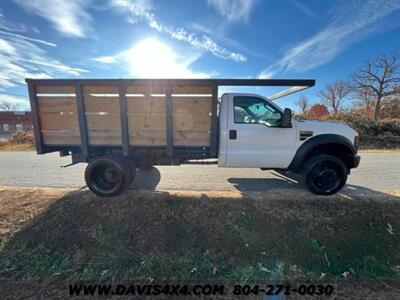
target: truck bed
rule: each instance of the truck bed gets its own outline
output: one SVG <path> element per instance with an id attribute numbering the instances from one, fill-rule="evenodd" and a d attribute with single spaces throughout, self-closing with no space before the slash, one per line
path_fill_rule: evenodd
<path id="1" fill-rule="evenodd" d="M 32 111 L 35 117 L 35 134 L 39 153 L 83 147 L 89 152 L 94 147 L 122 147 L 125 143 L 125 151 L 127 155 L 133 147 L 155 147 L 173 150 L 174 147 L 192 149 L 205 148 L 211 154 L 211 145 L 216 150 L 216 128 L 212 126 L 212 118 L 216 125 L 217 90 L 215 85 L 204 82 L 187 82 L 181 80 L 27 80 L 29 88 Z"/>

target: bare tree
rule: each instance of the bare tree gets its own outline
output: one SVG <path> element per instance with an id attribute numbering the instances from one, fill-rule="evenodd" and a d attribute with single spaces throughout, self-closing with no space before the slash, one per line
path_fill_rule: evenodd
<path id="1" fill-rule="evenodd" d="M 19 106 L 20 105 L 16 104 L 6 101 L 2 100 L 4 101 L 0 101 L 0 111 L 10 111 L 12 112 L 18 110 Z"/>
<path id="2" fill-rule="evenodd" d="M 396 87 L 400 82 L 400 75 L 399 58 L 398 53 L 395 52 L 389 55 L 384 54 L 374 59 L 365 62 L 352 76 L 352 87 L 356 90 L 368 89 L 373 93 L 375 100 L 374 115 L 373 117 L 376 122 L 379 118 L 379 114 L 383 103 L 384 98 L 393 95 Z"/>
<path id="3" fill-rule="evenodd" d="M 342 81 L 335 81 L 335 82 L 331 84 L 327 84 L 324 89 L 317 93 L 317 95 L 323 102 L 327 104 L 327 106 L 331 109 L 333 114 L 336 115 L 340 109 L 340 108 L 348 94 L 349 94 L 350 90 L 348 85 Z"/>
<path id="4" fill-rule="evenodd" d="M 299 99 L 298 99 L 296 103 L 299 107 L 301 110 L 301 112 L 304 116 L 307 112 L 309 107 L 309 101 L 307 97 L 303 95 L 301 95 Z"/>
<path id="5" fill-rule="evenodd" d="M 375 95 L 372 89 L 365 87 L 367 88 L 361 88 L 354 90 L 355 104 L 359 107 L 366 117 L 371 117 L 373 110 L 374 112 L 375 100 Z"/>

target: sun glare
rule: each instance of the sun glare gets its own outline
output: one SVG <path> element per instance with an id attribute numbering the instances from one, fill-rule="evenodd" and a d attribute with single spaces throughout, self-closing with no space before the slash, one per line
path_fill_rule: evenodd
<path id="1" fill-rule="evenodd" d="M 166 44 L 154 38 L 148 38 L 140 41 L 126 52 L 126 59 L 129 64 L 133 75 L 144 78 L 184 78 L 193 77 L 200 78 L 209 77 L 205 74 L 201 73 L 194 73 L 188 69 L 190 62 L 182 61 L 174 50 Z"/>

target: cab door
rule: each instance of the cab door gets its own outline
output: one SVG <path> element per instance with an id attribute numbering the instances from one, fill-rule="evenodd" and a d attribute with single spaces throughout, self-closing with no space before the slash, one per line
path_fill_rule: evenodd
<path id="1" fill-rule="evenodd" d="M 281 122 L 283 113 L 279 108 L 265 98 L 256 95 L 230 94 L 228 101 L 228 122 L 227 143 L 227 156 L 226 165 L 229 167 L 254 167 L 277 168 L 284 168 L 288 167 L 295 154 L 296 132 L 296 128 L 285 128 L 281 127 Z"/>

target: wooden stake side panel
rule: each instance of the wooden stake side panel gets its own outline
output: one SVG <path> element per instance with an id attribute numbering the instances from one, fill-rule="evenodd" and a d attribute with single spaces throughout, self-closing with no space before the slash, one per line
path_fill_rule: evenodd
<path id="1" fill-rule="evenodd" d="M 145 95 L 150 94 L 164 94 L 168 91 L 168 87 L 162 84 L 157 82 L 152 85 L 143 85 L 139 84 L 133 85 L 128 85 L 126 89 L 126 94 L 141 94 Z M 201 86 L 193 85 L 173 84 L 170 88 L 172 94 L 212 94 L 212 86 L 206 85 Z"/>
<path id="2" fill-rule="evenodd" d="M 176 84 L 178 85 L 173 85 L 171 89 L 173 95 L 174 94 L 211 94 L 212 92 L 212 86 L 206 85 L 201 85 L 203 86 L 197 85 L 184 85 Z"/>
<path id="3" fill-rule="evenodd" d="M 174 145 L 177 146 L 208 146 L 210 142 L 210 133 L 205 131 L 192 131 L 175 130 L 173 131 Z"/>
<path id="4" fill-rule="evenodd" d="M 54 146 L 55 145 L 80 145 L 81 143 L 80 132 L 78 131 L 72 131 L 68 130 L 64 131 L 52 131 L 42 130 L 42 134 L 45 144 Z"/>
<path id="5" fill-rule="evenodd" d="M 76 100 L 75 97 L 39 97 L 41 96 L 37 97 L 38 105 L 38 109 L 41 114 L 48 113 L 54 113 L 58 114 L 63 113 L 68 113 L 72 112 L 72 113 L 76 114 L 77 110 Z"/>
<path id="6" fill-rule="evenodd" d="M 210 142 L 211 112 L 212 97 L 173 97 L 173 137 L 174 145 L 197 146 L 208 146 Z"/>
<path id="7" fill-rule="evenodd" d="M 103 112 L 114 113 L 118 113 L 118 115 L 120 111 L 119 98 L 117 97 L 101 97 L 87 96 L 84 98 L 85 108 L 85 112 L 88 113 L 99 113 Z"/>
<path id="8" fill-rule="evenodd" d="M 165 97 L 155 97 L 151 96 L 135 97 L 126 96 L 127 110 L 128 127 L 130 144 L 135 146 L 139 145 L 143 146 L 148 145 L 166 145 L 166 108 Z M 145 89 L 142 86 L 142 90 L 133 90 L 131 85 L 130 92 L 128 88 L 126 94 L 139 94 Z M 165 92 L 160 88 L 157 92 Z"/>
<path id="9" fill-rule="evenodd" d="M 73 86 L 36 86 L 36 94 L 73 94 L 75 97 L 75 87 Z"/>
<path id="10" fill-rule="evenodd" d="M 126 97 L 127 109 L 127 114 L 134 113 L 151 114 L 155 113 L 159 114 L 163 114 L 165 115 L 166 110 L 165 97 L 152 97 L 148 96 L 150 97 Z"/>
<path id="11" fill-rule="evenodd" d="M 166 139 L 166 130 L 162 131 L 137 130 L 130 130 L 129 133 L 130 144 L 136 146 L 140 145 L 141 146 L 145 145 L 160 146 L 165 146 L 167 142 Z"/>
<path id="12" fill-rule="evenodd" d="M 128 125 L 129 131 L 133 131 L 137 130 L 142 131 L 166 131 L 166 115 L 161 113 L 128 113 Z"/>
<path id="13" fill-rule="evenodd" d="M 127 116 L 130 145 L 166 145 L 166 94 L 168 87 L 156 83 L 152 86 L 138 85 L 130 85 L 126 87 Z M 172 99 L 173 135 L 174 146 L 208 146 L 210 141 L 211 109 L 212 98 L 208 95 L 211 91 L 211 86 L 172 85 L 169 89 L 173 95 Z M 39 114 L 44 144 L 49 145 L 77 145 L 81 144 L 74 86 L 37 86 L 36 89 Z M 93 145 L 122 145 L 119 96 L 118 86 L 107 85 L 103 86 L 97 85 L 82 87 L 83 98 L 89 143 Z"/>
<path id="14" fill-rule="evenodd" d="M 198 131 L 204 131 L 208 132 L 210 129 L 210 114 L 197 114 L 192 112 L 186 111 L 182 111 L 178 110 L 173 113 L 173 130 L 180 130 L 191 131 L 189 130 Z"/>
<path id="15" fill-rule="evenodd" d="M 83 86 L 83 94 L 84 96 L 95 95 L 113 95 L 117 96 L 119 94 L 118 87 L 119 86 L 107 85 L 97 85 L 89 86 L 91 85 L 87 85 Z"/>
<path id="16" fill-rule="evenodd" d="M 116 131 L 120 130 L 121 125 L 120 122 L 120 115 L 116 113 L 110 113 L 102 115 L 96 114 L 90 114 L 86 113 L 86 119 L 87 127 L 89 131 L 105 131 L 109 130 Z"/>
<path id="17" fill-rule="evenodd" d="M 141 84 L 128 85 L 126 88 L 126 94 L 140 94 L 144 95 L 155 94 L 165 94 L 168 88 L 160 83 L 156 83 L 152 85 L 139 85 Z"/>
<path id="18" fill-rule="evenodd" d="M 75 131 L 79 131 L 78 121 L 76 115 L 58 114 L 40 114 L 40 118 L 42 129 L 43 130 L 52 131 L 57 130 L 61 130 L 65 131 L 66 130 Z"/>
<path id="19" fill-rule="evenodd" d="M 119 130 L 107 130 L 103 131 L 99 130 L 100 131 L 93 130 L 89 130 L 88 133 L 89 143 L 92 145 L 121 145 L 122 141 L 121 135 L 121 131 Z"/>
<path id="20" fill-rule="evenodd" d="M 89 86 L 83 86 L 83 100 L 85 109 L 86 123 L 88 134 L 88 142 L 92 145 L 122 145 L 121 133 L 120 110 L 119 95 L 118 86 L 100 86 L 92 85 L 94 86 L 87 85 Z"/>
<path id="21" fill-rule="evenodd" d="M 37 86 L 36 89 L 38 110 L 41 127 L 41 132 L 43 139 L 43 143 L 46 145 L 77 145 L 81 144 L 77 113 L 77 109 L 75 93 L 75 86 Z"/>
<path id="22" fill-rule="evenodd" d="M 210 97 L 172 97 L 173 105 L 173 110 L 177 109 L 190 111 L 191 112 L 204 113 L 209 114 L 207 113 L 211 113 L 212 98 Z"/>

